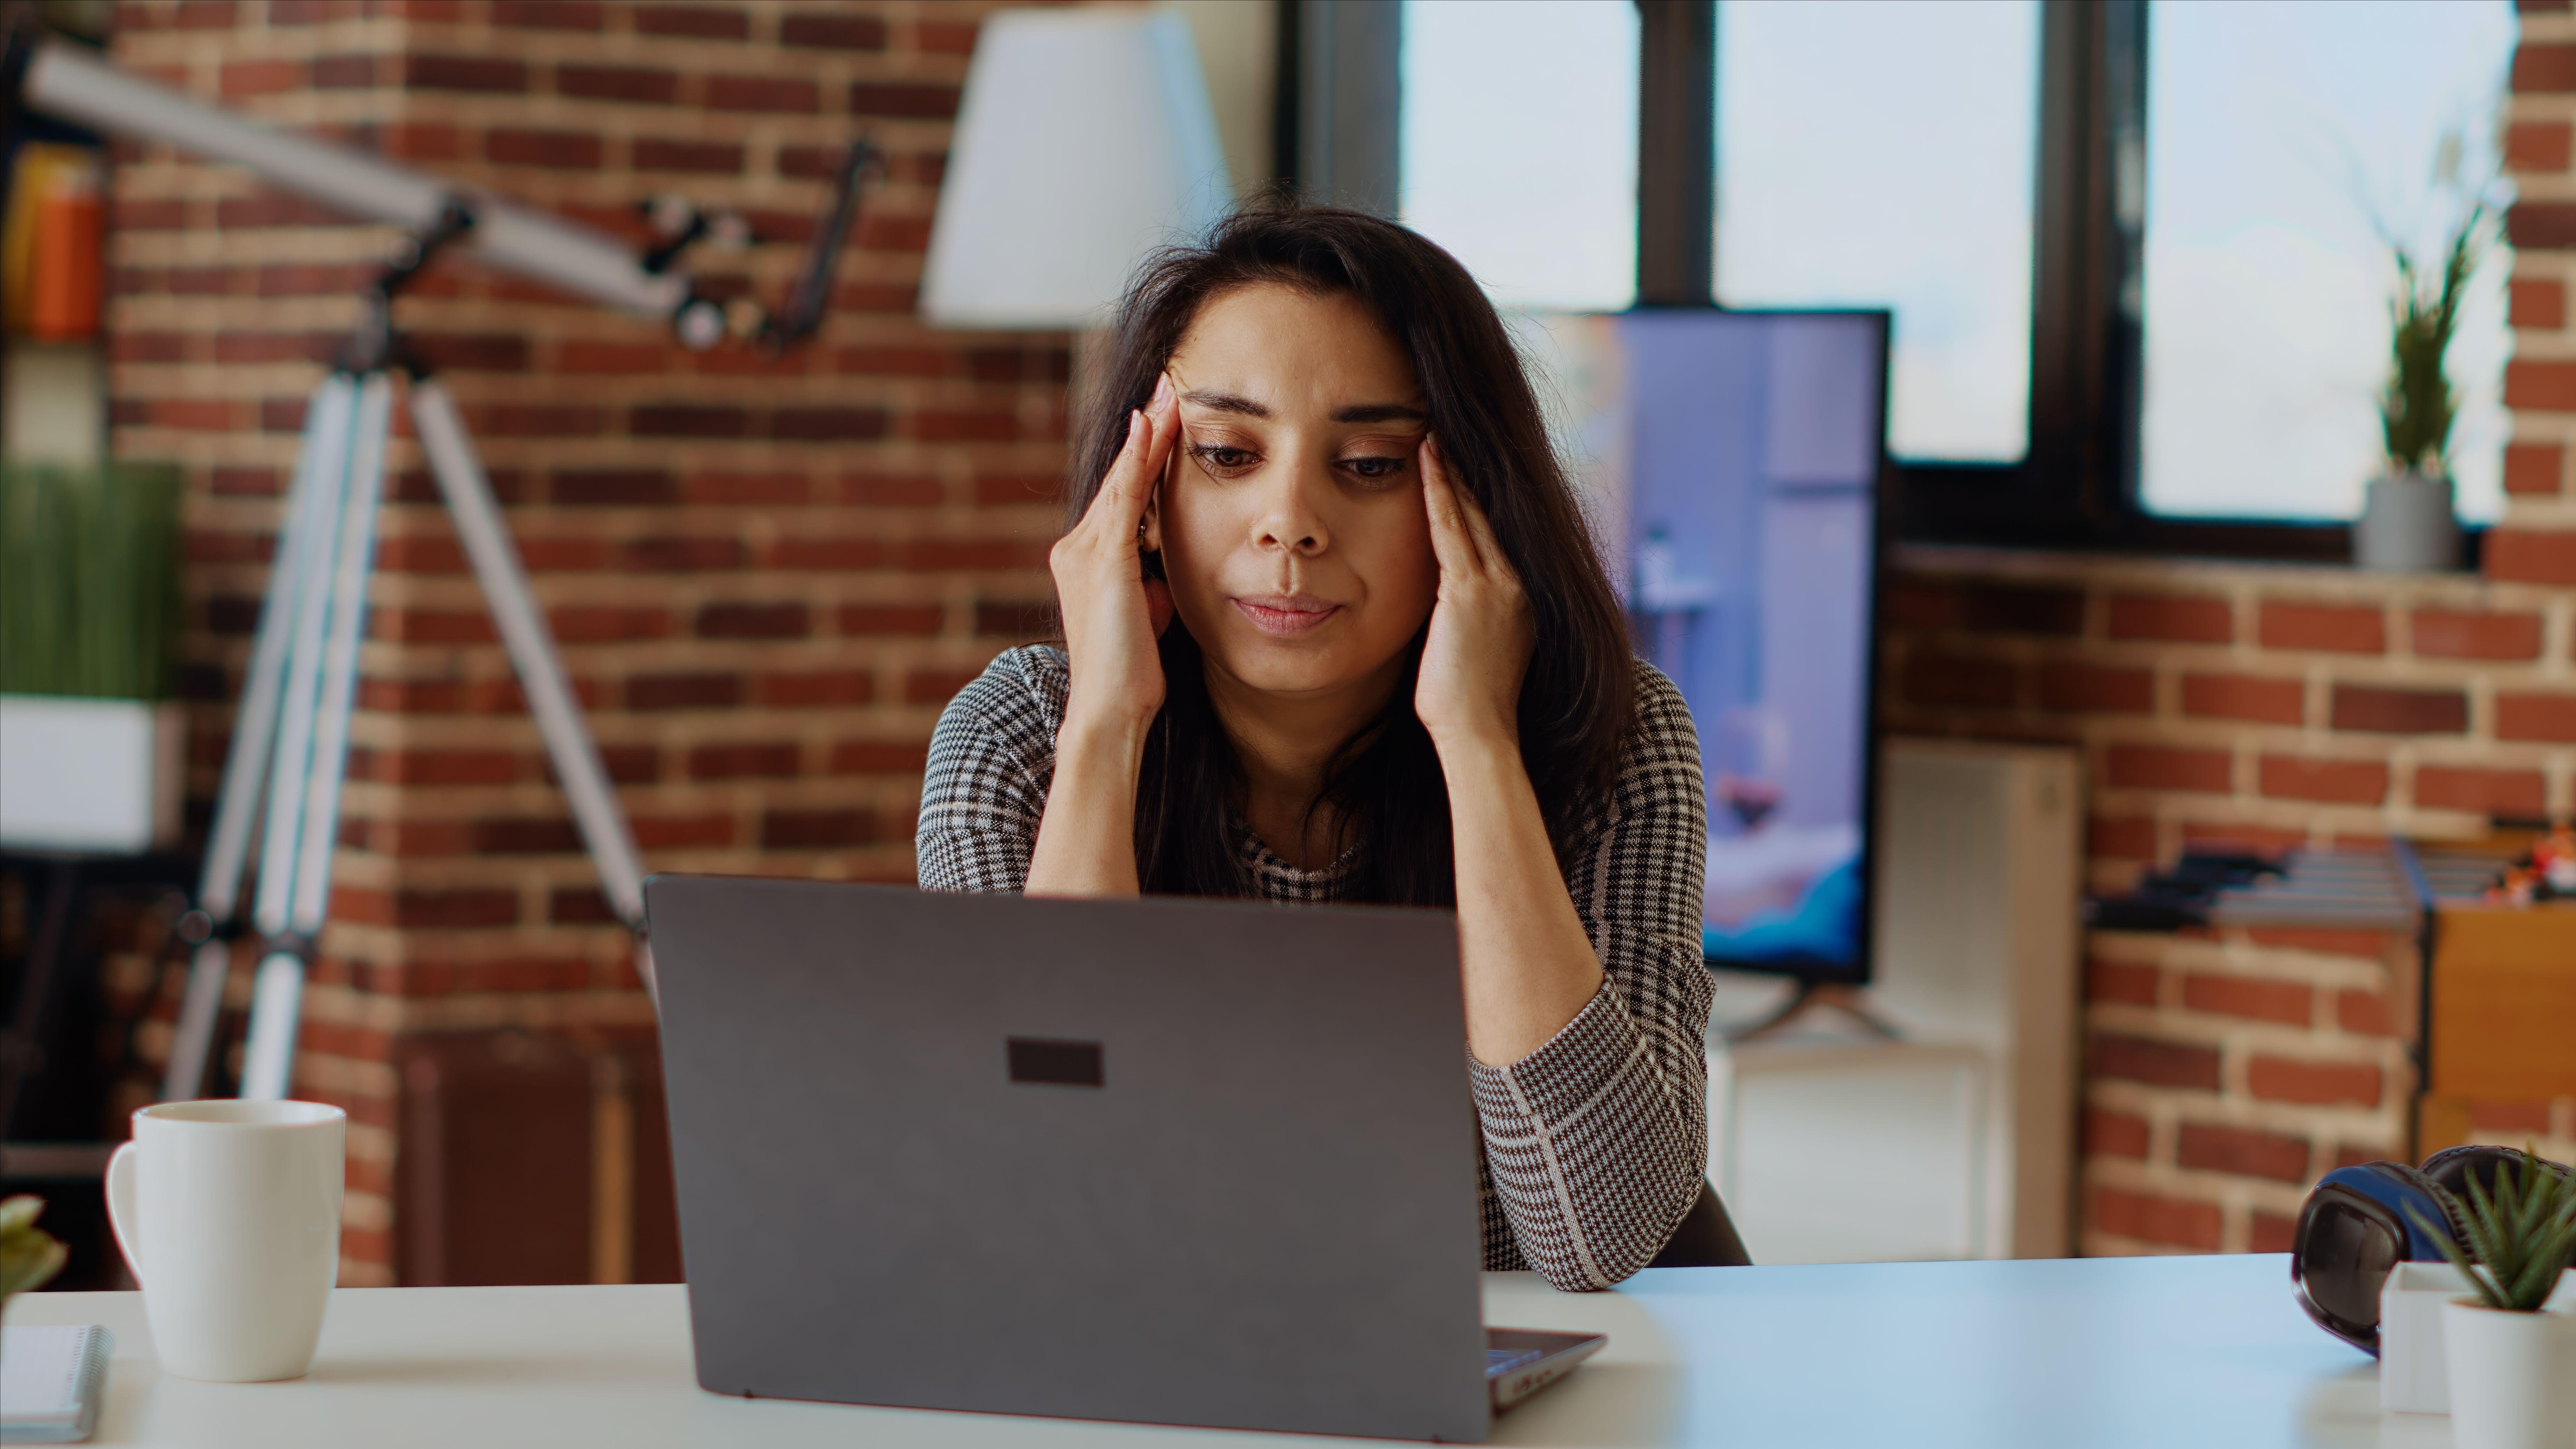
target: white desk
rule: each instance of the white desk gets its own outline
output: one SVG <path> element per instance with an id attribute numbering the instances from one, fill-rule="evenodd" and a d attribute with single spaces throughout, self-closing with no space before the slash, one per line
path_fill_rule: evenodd
<path id="1" fill-rule="evenodd" d="M 2292 1303 L 2284 1256 L 1853 1265 L 1647 1271 L 1616 1294 L 1557 1295 L 1529 1274 L 1487 1276 L 1488 1322 L 1609 1332 L 1610 1346 L 1573 1376 L 1498 1422 L 1494 1443 L 1575 1445 L 1872 1446 L 2067 1449 L 2071 1446 L 2407 1446 L 2447 1446 L 2449 1419 L 2380 1415 L 2373 1363 L 2311 1326 Z M 10 1323 L 106 1323 L 119 1339 L 97 1444 L 288 1449 L 352 1446 L 797 1446 L 1144 1445 L 1172 1449 L 1253 1441 L 1310 1449 L 1323 1439 L 717 1398 L 694 1387 L 683 1288 L 636 1286 L 339 1290 L 310 1377 L 282 1384 L 211 1385 L 160 1376 L 137 1294 L 29 1294 L 11 1303 Z"/>

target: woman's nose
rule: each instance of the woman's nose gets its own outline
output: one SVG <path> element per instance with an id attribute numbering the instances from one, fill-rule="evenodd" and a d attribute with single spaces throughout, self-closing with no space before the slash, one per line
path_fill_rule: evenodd
<path id="1" fill-rule="evenodd" d="M 1329 544 L 1329 535 L 1324 519 L 1310 497 L 1308 481 L 1290 474 L 1275 481 L 1265 492 L 1255 521 L 1257 546 L 1308 556 L 1321 553 Z"/>

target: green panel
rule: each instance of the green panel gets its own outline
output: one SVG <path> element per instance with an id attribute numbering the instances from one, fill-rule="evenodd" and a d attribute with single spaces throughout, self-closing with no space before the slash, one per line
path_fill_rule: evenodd
<path id="1" fill-rule="evenodd" d="M 166 695 L 177 616 L 179 469 L 169 465 L 117 464 L 95 469 L 21 463 L 0 467 L 0 693 L 149 700 Z"/>

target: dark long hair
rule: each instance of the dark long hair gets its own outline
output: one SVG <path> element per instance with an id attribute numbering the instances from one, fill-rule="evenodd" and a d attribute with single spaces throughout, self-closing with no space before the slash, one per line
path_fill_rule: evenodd
<path id="1" fill-rule="evenodd" d="M 1449 254 L 1407 228 L 1363 213 L 1274 198 L 1254 203 L 1220 223 L 1200 245 L 1167 248 L 1147 260 L 1129 286 L 1077 445 L 1067 524 L 1080 520 L 1124 443 L 1128 411 L 1144 406 L 1189 326 L 1208 302 L 1244 287 L 1276 283 L 1313 295 L 1348 295 L 1368 308 L 1409 356 L 1445 459 L 1486 513 L 1531 603 L 1537 641 L 1517 706 L 1521 752 L 1560 857 L 1579 823 L 1609 790 L 1635 703 L 1625 618 L 1548 436 L 1541 409 L 1505 326 L 1468 272 Z M 1176 618 L 1159 641 L 1168 694 L 1142 757 L 1134 839 L 1139 878 L 1147 892 L 1237 897 L 1253 891 L 1231 841 L 1226 812 L 1240 797 L 1241 769 L 1205 690 L 1200 647 Z M 1414 713 L 1412 667 L 1383 713 L 1358 731 L 1330 764 L 1317 808 L 1332 807 L 1342 824 L 1336 849 L 1358 844 L 1350 895 L 1383 904 L 1454 905 L 1456 889 L 1446 782 L 1430 740 Z"/>

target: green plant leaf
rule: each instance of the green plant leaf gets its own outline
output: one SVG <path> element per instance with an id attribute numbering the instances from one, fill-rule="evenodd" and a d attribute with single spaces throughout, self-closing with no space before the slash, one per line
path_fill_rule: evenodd
<path id="1" fill-rule="evenodd" d="M 2479 1298 L 2489 1307 L 2502 1308 L 2508 1306 L 2505 1295 L 2480 1268 L 2476 1258 L 2458 1244 L 2449 1228 L 2426 1220 L 2419 1211 L 2410 1205 L 2403 1211 L 2418 1229 L 2433 1239 L 2449 1263 L 2463 1275 Z M 2446 1199 L 2452 1196 L 2437 1187 L 2435 1192 Z"/>
<path id="2" fill-rule="evenodd" d="M 2465 1181 L 2467 1202 L 2436 1185 L 2433 1192 L 2459 1218 L 2465 1249 L 2410 1206 L 2406 1215 L 2441 1246 L 2444 1256 L 2469 1279 L 2485 1306 L 2508 1311 L 2536 1311 L 2551 1297 L 2564 1273 L 2576 1263 L 2576 1175 L 2562 1172 L 2538 1158 L 2532 1144 L 2519 1164 L 2509 1161 L 2499 1165 L 2491 1194 L 2473 1173 Z"/>
<path id="3" fill-rule="evenodd" d="M 2576 1253 L 2576 1227 L 2572 1227 L 2542 1241 L 2519 1275 L 2506 1286 L 2507 1297 L 2517 1306 L 2524 1305 L 2536 1309 L 2550 1297 L 2558 1282 L 2567 1270 L 2571 1253 Z"/>
<path id="4" fill-rule="evenodd" d="M 2438 278 L 2428 279 L 2419 260 L 2400 246 L 2393 255 L 2397 283 L 2391 303 L 2391 367 L 2380 402 L 2385 450 L 2393 468 L 2448 474 L 2450 436 L 2459 400 L 2446 375 L 2446 353 L 2455 337 L 2467 285 L 2483 258 L 2492 210 L 2482 202 L 2474 206 L 2444 241 Z"/>
<path id="5" fill-rule="evenodd" d="M 2495 1219 L 2493 1202 L 2473 1172 L 2464 1179 L 2468 1197 L 2467 1208 L 2461 1213 L 2463 1232 L 2471 1252 L 2480 1263 L 2492 1265 L 2498 1261 L 2500 1245 L 2492 1229 Z M 2500 1186 L 2503 1179 L 2501 1171 L 2498 1176 Z"/>

